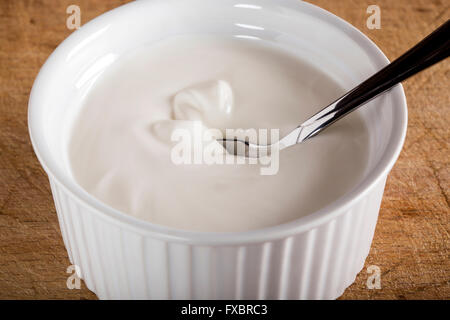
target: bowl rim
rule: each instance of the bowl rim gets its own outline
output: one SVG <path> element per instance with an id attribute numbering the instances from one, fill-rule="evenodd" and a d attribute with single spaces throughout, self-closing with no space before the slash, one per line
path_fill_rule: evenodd
<path id="1" fill-rule="evenodd" d="M 108 221 L 157 239 L 200 245 L 237 245 L 251 243 L 259 243 L 284 238 L 311 230 L 336 218 L 345 212 L 386 178 L 400 154 L 406 136 L 407 126 L 407 107 L 405 94 L 401 84 L 386 93 L 396 107 L 393 111 L 393 119 L 398 122 L 392 129 L 391 135 L 383 155 L 378 164 L 362 182 L 353 190 L 321 209 L 292 221 L 278 225 L 254 230 L 234 232 L 208 232 L 184 230 L 152 223 L 124 213 L 105 204 L 74 183 L 67 183 L 68 179 L 52 168 L 49 155 L 41 153 L 41 147 L 45 143 L 37 133 L 39 129 L 32 117 L 39 101 L 36 97 L 38 89 L 46 80 L 46 70 L 55 62 L 53 52 L 41 69 L 32 87 L 28 107 L 28 121 L 29 133 L 33 148 L 39 161 L 52 182 L 56 182 L 61 188 L 80 203 L 87 206 L 95 213 Z M 287 0 L 280 0 L 280 4 L 313 16 L 339 29 L 357 43 L 368 54 L 379 69 L 385 66 L 389 61 L 380 49 L 365 35 L 349 23 L 324 9 L 303 1 Z M 95 32 L 93 26 L 103 19 L 110 17 L 127 7 L 138 5 L 142 1 L 134 1 L 116 8 L 103 14 L 87 23 Z M 75 31 L 61 43 L 54 52 L 61 48 L 71 46 L 79 41 Z M 254 0 L 247 0 L 248 4 Z"/>

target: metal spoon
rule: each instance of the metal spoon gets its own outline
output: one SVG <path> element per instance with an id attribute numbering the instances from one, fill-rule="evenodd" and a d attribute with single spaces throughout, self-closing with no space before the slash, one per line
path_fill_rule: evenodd
<path id="1" fill-rule="evenodd" d="M 260 145 L 237 139 L 217 139 L 230 154 L 254 158 L 257 158 L 261 156 L 268 155 L 275 150 L 279 151 L 286 148 L 302 142 L 316 135 L 335 122 L 343 117 L 404 80 L 448 57 L 450 53 L 450 19 L 445 23 L 400 57 L 350 91 L 337 100 L 314 115 L 276 143 L 269 145 Z"/>

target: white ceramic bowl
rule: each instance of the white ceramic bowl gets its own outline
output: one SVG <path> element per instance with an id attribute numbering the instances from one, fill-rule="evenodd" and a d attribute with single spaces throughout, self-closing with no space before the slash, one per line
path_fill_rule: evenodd
<path id="1" fill-rule="evenodd" d="M 333 299 L 339 297 L 363 267 L 373 236 L 386 179 L 399 154 L 406 134 L 407 110 L 403 88 L 399 86 L 359 110 L 370 131 L 370 160 L 363 180 L 344 196 L 325 208 L 289 223 L 261 230 L 233 233 L 202 233 L 177 230 L 143 221 L 122 213 L 98 201 L 74 182 L 69 173 L 64 146 L 68 126 L 84 95 L 99 74 L 121 54 L 140 45 L 178 34 L 199 33 L 234 35 L 259 38 L 292 50 L 310 62 L 324 68 L 348 90 L 388 63 L 382 52 L 363 34 L 341 19 L 313 5 L 295 0 L 223 0 L 219 1 L 197 0 L 150 0 L 133 2 L 102 15 L 75 32 L 58 47 L 42 68 L 33 87 L 29 104 L 29 130 L 34 149 L 49 178 L 64 242 L 71 262 L 79 266 L 87 287 L 101 298 L 199 299 L 285 299 Z"/>

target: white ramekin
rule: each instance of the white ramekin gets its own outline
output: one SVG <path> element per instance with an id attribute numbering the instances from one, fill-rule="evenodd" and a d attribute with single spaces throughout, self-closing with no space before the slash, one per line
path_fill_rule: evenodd
<path id="1" fill-rule="evenodd" d="M 399 154 L 406 134 L 407 110 L 403 88 L 399 86 L 359 110 L 370 131 L 370 159 L 363 179 L 350 192 L 330 205 L 312 214 L 286 224 L 260 230 L 234 233 L 201 233 L 178 230 L 145 222 L 124 214 L 98 201 L 75 183 L 68 170 L 65 147 L 69 124 L 86 92 L 101 72 L 121 54 L 135 47 L 177 34 L 204 33 L 245 37 L 273 42 L 294 52 L 311 63 L 325 69 L 348 90 L 389 62 L 382 52 L 363 34 L 341 19 L 313 5 L 295 0 L 223 0 L 219 1 L 197 0 L 151 0 L 133 2 L 102 15 L 75 32 L 58 47 L 42 68 L 33 86 L 29 104 L 29 130 L 34 149 L 49 178 L 63 238 L 71 263 L 79 266 L 87 287 L 103 299 L 119 298 L 174 299 L 335 299 L 352 283 L 362 268 L 370 247 L 387 176 Z"/>

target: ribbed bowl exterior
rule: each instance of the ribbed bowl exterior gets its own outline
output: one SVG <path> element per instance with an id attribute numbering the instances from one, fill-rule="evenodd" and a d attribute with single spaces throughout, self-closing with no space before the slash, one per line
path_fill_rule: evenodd
<path id="1" fill-rule="evenodd" d="M 305 232 L 272 241 L 226 246 L 217 245 L 205 246 L 157 239 L 150 234 L 132 229 L 128 225 L 114 222 L 98 214 L 89 206 L 68 193 L 50 178 L 50 182 L 63 238 L 71 263 L 78 266 L 86 285 L 101 299 L 337 299 L 353 281 L 363 266 L 371 245 L 386 180 L 385 176 L 346 211 L 334 219 Z"/>

